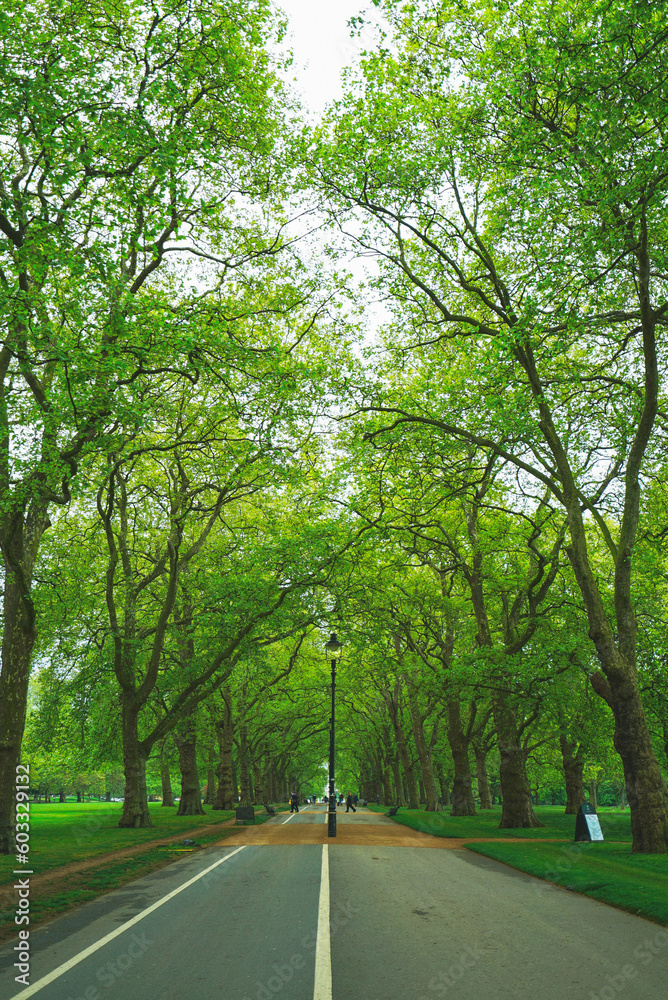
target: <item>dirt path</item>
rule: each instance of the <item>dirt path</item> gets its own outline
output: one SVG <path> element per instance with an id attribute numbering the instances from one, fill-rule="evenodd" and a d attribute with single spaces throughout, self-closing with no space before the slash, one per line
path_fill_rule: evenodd
<path id="1" fill-rule="evenodd" d="M 563 842 L 558 838 L 551 840 L 544 838 L 445 838 L 422 833 L 398 824 L 385 824 L 365 823 L 361 825 L 338 823 L 336 839 L 328 839 L 326 822 L 312 823 L 283 823 L 279 825 L 267 824 L 257 828 L 247 827 L 224 840 L 225 846 L 281 846 L 328 843 L 332 846 L 388 846 L 445 849 L 460 849 L 471 843 L 532 843 L 539 839 L 542 843 Z"/>

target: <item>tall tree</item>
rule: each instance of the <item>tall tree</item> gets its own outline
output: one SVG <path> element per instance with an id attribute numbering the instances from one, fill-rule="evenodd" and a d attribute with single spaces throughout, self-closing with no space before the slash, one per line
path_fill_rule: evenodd
<path id="1" fill-rule="evenodd" d="M 668 170 L 664 133 L 668 94 L 663 59 L 667 30 L 654 5 L 634 1 L 622 7 L 600 0 L 571 3 L 525 0 L 510 5 L 492 0 L 403 4 L 397 0 L 378 0 L 394 30 L 393 46 L 364 58 L 360 84 L 332 112 L 312 151 L 322 190 L 329 197 L 339 227 L 382 260 L 378 281 L 396 304 L 392 339 L 400 341 L 402 363 L 419 342 L 431 353 L 440 407 L 399 405 L 382 393 L 368 395 L 365 405 L 388 415 L 388 429 L 407 421 L 489 448 L 515 467 L 520 494 L 533 481 L 543 485 L 568 518 L 568 552 L 600 666 L 593 683 L 615 714 L 615 745 L 622 760 L 632 819 L 633 851 L 662 853 L 668 849 L 668 827 L 663 782 L 645 717 L 637 677 L 637 627 L 633 576 L 644 471 L 653 463 L 663 357 L 657 336 L 668 321 L 665 180 Z M 600 538 L 606 547 L 609 572 L 599 577 L 592 560 Z"/>
<path id="2" fill-rule="evenodd" d="M 188 256 L 193 263 L 202 258 L 226 269 L 278 247 L 252 218 L 243 219 L 227 206 L 239 191 L 250 204 L 272 188 L 269 156 L 281 114 L 272 70 L 264 43 L 282 30 L 265 0 L 170 0 L 165 4 L 126 0 L 118 3 L 38 0 L 32 4 L 5 3 L 1 25 L 0 86 L 2 90 L 0 176 L 0 535 L 4 577 L 2 659 L 0 685 L 0 853 L 13 849 L 13 782 L 21 746 L 31 659 L 39 627 L 31 588 L 42 536 L 54 520 L 53 509 L 69 503 L 78 472 L 90 454 L 105 449 L 119 416 L 143 422 L 144 412 L 133 408 L 133 386 L 173 373 L 185 376 L 196 345 L 179 330 L 163 328 L 149 293 L 168 269 L 169 302 L 201 294 L 208 281 L 203 272 L 196 279 L 166 262 Z"/>

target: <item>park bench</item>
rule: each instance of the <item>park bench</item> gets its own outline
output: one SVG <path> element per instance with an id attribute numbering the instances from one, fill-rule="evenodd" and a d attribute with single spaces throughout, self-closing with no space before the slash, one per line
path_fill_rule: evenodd
<path id="1" fill-rule="evenodd" d="M 391 808 L 387 815 L 388 817 L 392 817 L 396 816 L 397 813 L 400 807 L 400 806 L 396 805 Z"/>
<path id="2" fill-rule="evenodd" d="M 272 806 L 265 804 L 265 808 L 267 813 L 271 816 L 275 816 L 276 815 L 276 811 L 275 810 Z"/>

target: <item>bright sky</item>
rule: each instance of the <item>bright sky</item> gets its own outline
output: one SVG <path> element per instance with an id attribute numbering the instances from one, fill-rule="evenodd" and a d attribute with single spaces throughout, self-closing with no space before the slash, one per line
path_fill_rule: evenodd
<path id="1" fill-rule="evenodd" d="M 362 49 L 371 45 L 371 33 L 365 29 L 361 38 L 351 38 L 347 20 L 371 5 L 363 0 L 276 0 L 277 5 L 283 9 L 288 16 L 290 24 L 288 42 L 294 53 L 293 71 L 296 78 L 296 84 L 305 97 L 309 110 L 318 114 L 328 102 L 340 96 L 340 70 L 352 62 Z"/>

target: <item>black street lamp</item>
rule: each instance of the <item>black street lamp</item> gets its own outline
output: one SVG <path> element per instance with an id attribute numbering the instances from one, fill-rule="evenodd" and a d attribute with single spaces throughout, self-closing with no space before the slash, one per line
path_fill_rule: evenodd
<path id="1" fill-rule="evenodd" d="M 328 837 L 336 837 L 336 810 L 335 787 L 335 694 L 336 656 L 342 647 L 337 637 L 336 633 L 332 633 L 329 641 L 325 644 L 325 648 L 331 656 L 331 708 L 330 731 L 329 778 L 328 823 Z"/>

